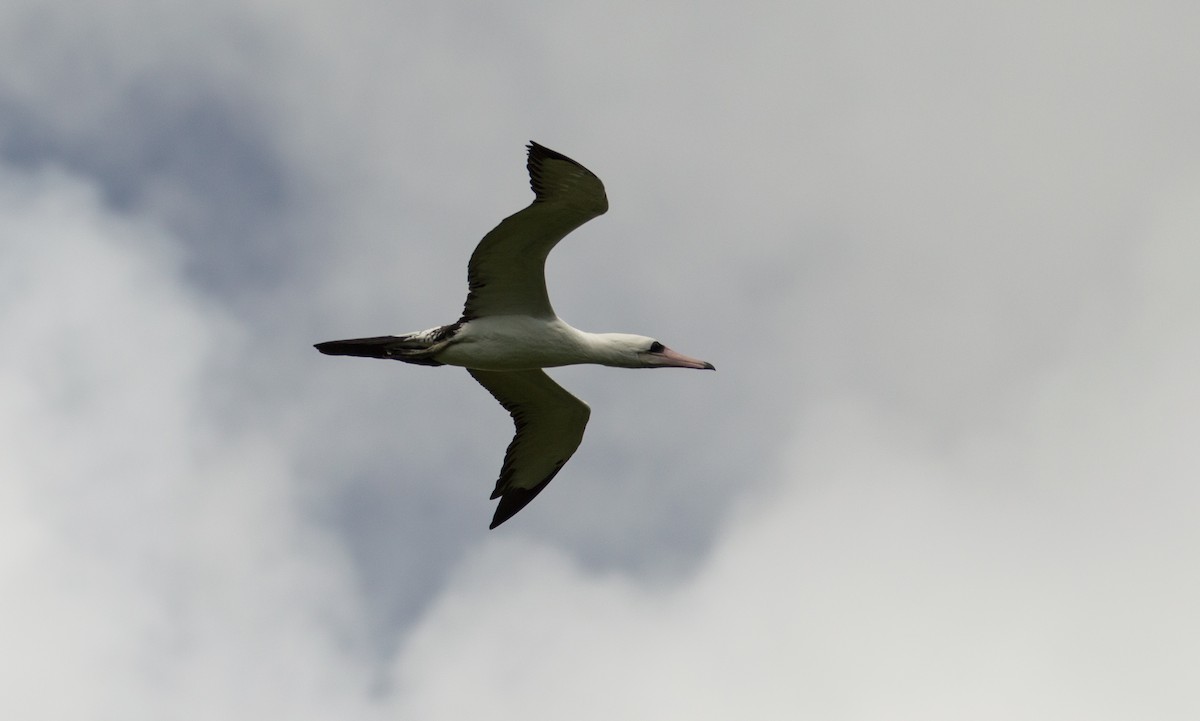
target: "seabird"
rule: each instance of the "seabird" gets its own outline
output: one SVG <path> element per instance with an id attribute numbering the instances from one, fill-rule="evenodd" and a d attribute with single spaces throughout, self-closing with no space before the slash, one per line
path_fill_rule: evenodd
<path id="1" fill-rule="evenodd" d="M 461 318 L 455 323 L 409 334 L 322 342 L 314 345 L 320 353 L 396 360 L 419 365 L 464 367 L 510 414 L 516 427 L 491 498 L 500 500 L 489 528 L 495 528 L 523 508 L 547 486 L 580 445 L 590 414 L 589 406 L 554 382 L 542 369 L 584 363 L 629 368 L 677 367 L 714 370 L 713 364 L 679 354 L 651 337 L 619 333 L 589 333 L 573 328 L 557 316 L 549 301 L 544 274 L 545 259 L 556 244 L 574 229 L 607 211 L 608 201 L 600 178 L 575 161 L 533 141 L 529 142 L 527 167 L 535 199 L 528 207 L 508 217 L 482 239 L 471 256 L 468 268 L 468 294 Z"/>

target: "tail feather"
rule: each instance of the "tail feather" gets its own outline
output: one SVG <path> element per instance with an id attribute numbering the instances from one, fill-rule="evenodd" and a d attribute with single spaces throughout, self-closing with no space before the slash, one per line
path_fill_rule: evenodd
<path id="1" fill-rule="evenodd" d="M 430 344 L 427 340 L 414 338 L 410 336 L 379 336 L 379 337 L 339 340 L 319 343 L 314 346 L 322 354 L 398 360 L 421 365 L 439 366 L 444 364 L 428 356 Z"/>

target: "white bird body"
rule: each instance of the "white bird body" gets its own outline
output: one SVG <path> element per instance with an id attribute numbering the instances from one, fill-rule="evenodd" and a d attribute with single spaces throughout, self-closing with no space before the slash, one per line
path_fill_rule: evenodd
<path id="1" fill-rule="evenodd" d="M 514 315 L 480 317 L 464 325 L 434 358 L 444 364 L 474 369 L 500 371 L 526 370 L 580 364 L 596 364 L 617 367 L 643 367 L 636 359 L 637 351 L 650 347 L 655 341 L 647 336 L 613 333 L 598 334 L 580 331 L 558 318 L 545 319 Z"/>
<path id="2" fill-rule="evenodd" d="M 631 368 L 670 367 L 713 369 L 709 363 L 678 354 L 650 337 L 619 333 L 588 333 L 574 328 L 555 315 L 546 290 L 543 265 L 550 250 L 573 229 L 608 210 L 604 187 L 596 176 L 570 158 L 530 142 L 528 168 L 536 198 L 529 207 L 505 219 L 482 239 L 473 253 L 468 268 L 469 293 L 459 322 L 410 334 L 332 341 L 315 345 L 321 353 L 392 359 L 420 365 L 464 367 L 512 414 L 517 433 L 508 448 L 492 498 L 501 499 L 490 527 L 495 528 L 530 502 L 549 483 L 578 447 L 590 414 L 589 406 L 557 385 L 540 369 L 584 363 Z"/>
<path id="3" fill-rule="evenodd" d="M 556 317 L 547 319 L 516 315 L 482 317 L 465 324 L 449 345 L 437 355 L 437 360 L 449 365 L 478 369 L 500 371 L 523 370 L 595 362 L 588 336 Z"/>

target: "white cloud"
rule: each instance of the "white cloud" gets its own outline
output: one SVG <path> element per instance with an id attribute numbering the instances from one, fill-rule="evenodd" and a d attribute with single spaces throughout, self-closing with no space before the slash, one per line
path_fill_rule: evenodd
<path id="1" fill-rule="evenodd" d="M 0 236 L 4 237 L 0 318 L 6 351 L 0 355 L 0 386 L 6 390 L 0 424 L 6 443 L 0 474 L 5 479 L 0 507 L 0 584 L 6 607 L 0 622 L 4 653 L 4 714 L 26 718 L 228 718 L 263 705 L 295 717 L 319 712 L 312 702 L 358 682 L 327 662 L 348 654 L 354 645 L 355 597 L 340 568 L 337 547 L 312 528 L 301 527 L 285 459 L 255 438 L 227 436 L 204 397 L 215 358 L 242 343 L 237 327 L 210 304 L 182 288 L 176 243 L 153 225 L 106 211 L 89 185 L 52 169 L 30 174 L 0 173 Z"/>

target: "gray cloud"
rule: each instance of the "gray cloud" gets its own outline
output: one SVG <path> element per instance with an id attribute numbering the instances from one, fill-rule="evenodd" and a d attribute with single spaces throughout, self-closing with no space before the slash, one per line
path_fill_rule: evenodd
<path id="1" fill-rule="evenodd" d="M 683 13 L 636 6 L 411 9 L 373 3 L 155 7 L 128 1 L 84 11 L 11 1 L 0 8 L 0 200 L 3 427 L 13 449 L 1 458 L 3 635 L 22 694 L 0 702 L 9 715 L 164 717 L 621 715 L 886 717 L 1191 718 L 1186 673 L 1199 640 L 1187 631 L 1198 591 L 1185 565 L 1200 544 L 1192 527 L 1197 345 L 1194 283 L 1198 157 L 1191 6 L 1151 5 L 864 8 L 700 6 Z M 509 434 L 504 414 L 460 372 L 323 359 L 307 346 L 324 338 L 415 329 L 454 319 L 462 302 L 465 261 L 477 237 L 528 201 L 520 145 L 531 137 L 578 158 L 606 179 L 613 209 L 556 250 L 548 278 L 559 312 L 581 328 L 644 332 L 719 366 L 718 374 L 640 374 L 581 367 L 555 374 L 596 409 L 586 442 L 561 478 L 509 527 L 487 534 L 488 492 Z"/>
<path id="2" fill-rule="evenodd" d="M 1197 498 L 1192 477 L 1200 457 L 1191 440 L 1198 413 L 1194 407 L 1196 343 L 1163 326 L 1162 298 L 1178 309 L 1197 301 L 1194 283 L 1172 270 L 1192 253 L 1190 239 L 1200 218 L 1194 192 L 1180 205 L 1160 210 L 1134 261 L 1133 285 L 1148 299 L 1130 308 L 1134 320 L 1117 333 L 1081 345 L 1028 388 L 1001 421 L 962 432 L 948 442 L 871 399 L 849 394 L 808 409 L 777 472 L 778 486 L 745 498 L 703 568 L 684 583 L 654 590 L 618 575 L 591 575 L 554 549 L 510 544 L 488 546 L 462 567 L 435 609 L 420 624 L 396 669 L 412 715 L 449 718 L 491 707 L 599 719 L 636 710 L 653 715 L 727 719 L 731 714 L 848 718 L 935 717 L 1126 718 L 1150 700 L 1158 717 L 1185 718 L 1196 709 L 1185 699 L 1199 637 L 1184 620 L 1200 595 L 1190 559 L 1200 537 L 1190 520 Z M 464 701 L 457 683 L 475 689 Z"/>

